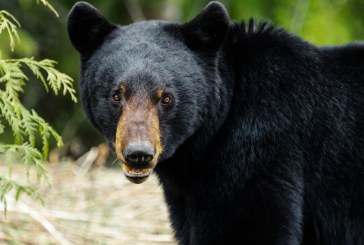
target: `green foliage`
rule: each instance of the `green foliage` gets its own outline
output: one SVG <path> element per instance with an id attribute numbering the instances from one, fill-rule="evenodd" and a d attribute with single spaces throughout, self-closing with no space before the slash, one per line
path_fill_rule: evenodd
<path id="1" fill-rule="evenodd" d="M 25 194 L 31 197 L 36 200 L 41 201 L 39 202 L 43 203 L 43 201 L 41 197 L 33 188 L 19 184 L 17 182 L 4 178 L 0 176 L 0 202 L 5 204 L 4 205 L 5 211 L 6 214 L 7 206 L 6 194 L 12 190 L 15 190 L 15 200 L 19 200 L 22 194 Z"/>
<path id="2" fill-rule="evenodd" d="M 19 40 L 17 29 L 20 25 L 20 24 L 13 15 L 8 12 L 4 10 L 0 10 L 0 34 L 4 31 L 6 31 L 8 33 L 10 40 L 10 46 L 12 50 L 14 50 L 15 44 L 15 39 Z"/>
<path id="3" fill-rule="evenodd" d="M 29 110 L 22 103 L 21 99 L 26 85 L 31 82 L 27 74 L 30 72 L 39 80 L 41 81 L 47 92 L 52 91 L 57 95 L 60 93 L 71 96 L 72 101 L 77 102 L 72 78 L 65 74 L 59 71 L 55 68 L 56 62 L 52 60 L 46 59 L 39 61 L 32 58 L 10 59 L 0 59 L 0 135 L 4 133 L 6 128 L 10 128 L 13 135 L 13 144 L 7 144 L 0 142 L 0 163 L 7 163 L 9 170 L 8 178 L 0 174 L 0 202 L 4 202 L 6 211 L 6 195 L 13 190 L 17 201 L 23 193 L 41 201 L 41 199 L 34 188 L 22 185 L 12 180 L 11 175 L 12 164 L 18 162 L 22 163 L 26 167 L 27 178 L 29 181 L 30 169 L 36 173 L 38 181 L 47 182 L 46 172 L 43 163 L 48 156 L 50 141 L 53 139 L 60 148 L 63 144 L 61 136 L 41 117 L 33 109 Z M 0 14 L 0 36 L 5 31 L 8 35 L 11 49 L 14 50 L 15 44 L 15 40 L 19 40 L 17 29 L 20 25 L 16 18 L 7 11 L 1 9 Z M 40 2 L 50 9 L 54 14 L 59 15 L 47 0 L 41 0 Z"/>
<path id="4" fill-rule="evenodd" d="M 50 3 L 46 0 L 37 0 L 37 4 L 39 4 L 40 1 L 44 6 L 45 6 L 51 10 L 57 17 L 59 17 L 58 13 Z"/>

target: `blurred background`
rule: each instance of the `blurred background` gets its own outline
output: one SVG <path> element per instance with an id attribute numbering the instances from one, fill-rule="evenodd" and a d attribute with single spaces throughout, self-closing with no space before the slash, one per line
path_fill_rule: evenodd
<path id="1" fill-rule="evenodd" d="M 99 171 L 90 170 L 91 164 L 110 165 L 116 159 L 108 151 L 103 138 L 87 121 L 80 103 L 74 104 L 69 97 L 55 96 L 51 93 L 47 94 L 40 81 L 29 81 L 22 99 L 27 108 L 34 109 L 62 135 L 65 145 L 62 149 L 56 149 L 54 144 L 49 157 L 50 162 L 66 162 L 71 163 L 66 169 L 58 164 L 49 164 L 48 169 L 52 189 L 41 187 L 40 191 L 45 200 L 45 207 L 29 200 L 21 203 L 9 205 L 9 212 L 6 219 L 0 216 L 0 244 L 175 244 L 168 223 L 166 210 L 161 192 L 155 179 L 138 186 L 127 183 L 119 169 L 104 168 Z M 364 40 L 364 0 L 222 0 L 234 21 L 247 20 L 252 17 L 259 21 L 269 21 L 317 45 L 326 45 L 343 44 L 351 41 Z M 56 68 L 72 77 L 78 91 L 79 67 L 79 58 L 69 41 L 66 29 L 67 14 L 76 0 L 49 0 L 59 14 L 58 18 L 50 11 L 35 0 L 0 0 L 0 8 L 12 13 L 21 23 L 19 33 L 21 42 L 16 45 L 15 51 L 11 52 L 6 34 L 0 36 L 1 58 L 10 58 L 33 57 L 39 60 L 47 58 L 58 61 Z M 102 1 L 88 0 L 96 7 L 113 23 L 124 25 L 137 21 L 152 19 L 166 19 L 180 21 L 187 21 L 194 17 L 209 1 L 203 0 L 113 0 Z M 12 142 L 12 132 L 6 131 L 1 136 L 0 142 Z M 16 179 L 22 179 L 25 174 L 24 169 L 15 167 L 13 171 Z M 5 170 L 0 165 L 0 173 Z"/>

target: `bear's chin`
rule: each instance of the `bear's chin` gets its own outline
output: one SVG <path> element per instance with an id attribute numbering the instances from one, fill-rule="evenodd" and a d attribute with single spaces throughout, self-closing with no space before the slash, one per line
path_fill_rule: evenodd
<path id="1" fill-rule="evenodd" d="M 140 184 L 144 182 L 148 179 L 149 176 L 141 177 L 131 177 L 125 174 L 126 178 L 131 182 L 135 184 Z"/>
<path id="2" fill-rule="evenodd" d="M 148 178 L 152 172 L 152 168 L 136 169 L 131 168 L 128 166 L 124 164 L 122 164 L 122 166 L 124 174 L 129 181 L 133 183 L 138 184 L 145 182 Z"/>

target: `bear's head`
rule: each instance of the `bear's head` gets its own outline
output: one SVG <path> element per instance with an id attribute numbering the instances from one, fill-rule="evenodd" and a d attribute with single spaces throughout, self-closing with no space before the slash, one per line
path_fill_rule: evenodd
<path id="1" fill-rule="evenodd" d="M 86 113 L 92 124 L 100 130 L 107 138 L 110 146 L 114 149 L 128 179 L 135 183 L 141 183 L 146 179 L 159 161 L 171 157 L 178 147 L 196 132 L 207 118 L 210 105 L 218 94 L 216 87 L 219 81 L 216 64 L 216 57 L 226 37 L 229 27 L 229 17 L 224 7 L 218 2 L 210 2 L 196 18 L 184 24 L 164 21 L 146 21 L 124 26 L 117 26 L 106 20 L 97 9 L 87 3 L 77 2 L 71 10 L 68 19 L 68 31 L 72 44 L 81 56 L 81 96 Z"/>

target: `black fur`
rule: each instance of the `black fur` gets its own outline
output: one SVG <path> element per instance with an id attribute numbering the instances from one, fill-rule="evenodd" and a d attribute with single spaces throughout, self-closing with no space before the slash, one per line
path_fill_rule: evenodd
<path id="1" fill-rule="evenodd" d="M 81 86 L 84 105 L 89 118 L 105 135 L 112 147 L 115 139 L 116 123 L 122 111 L 122 105 L 116 106 L 110 102 L 110 95 L 121 81 L 127 81 L 134 91 L 141 89 L 149 91 L 161 86 L 169 90 L 175 103 L 167 109 L 159 109 L 160 124 L 164 151 L 155 170 L 163 187 L 172 225 L 179 244 L 194 245 L 209 244 L 325 244 L 330 245 L 349 244 L 364 244 L 364 45 L 360 43 L 329 47 L 316 47 L 282 30 L 265 23 L 229 23 L 225 7 L 213 1 L 193 20 L 185 24 L 159 21 L 143 22 L 121 27 L 108 24 L 94 8 L 79 3 L 70 14 L 69 31 L 71 40 L 82 56 Z M 80 27 L 93 29 L 91 49 L 84 35 Z M 92 27 L 76 24 L 80 21 L 91 22 Z M 83 9 L 92 21 L 85 17 Z M 98 31 L 101 22 L 103 31 Z"/>

